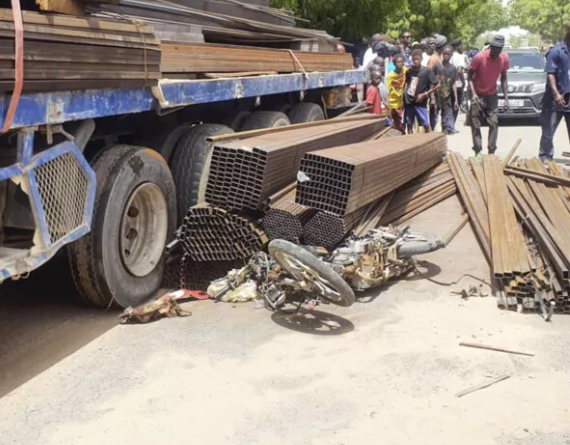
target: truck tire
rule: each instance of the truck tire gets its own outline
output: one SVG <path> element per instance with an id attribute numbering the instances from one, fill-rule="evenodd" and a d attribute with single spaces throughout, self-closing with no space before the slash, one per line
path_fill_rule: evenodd
<path id="1" fill-rule="evenodd" d="M 108 307 L 114 304 L 121 307 L 137 306 L 153 296 L 161 286 L 164 266 L 163 261 L 164 245 L 174 231 L 176 219 L 175 186 L 169 169 L 163 158 L 152 149 L 125 145 L 118 145 L 104 152 L 94 160 L 93 165 L 97 179 L 97 188 L 91 230 L 87 235 L 68 246 L 71 270 L 77 289 L 84 300 L 101 307 Z"/>
<path id="2" fill-rule="evenodd" d="M 286 126 L 291 124 L 288 117 L 284 113 L 272 111 L 255 111 L 245 121 L 240 131 L 247 131 L 259 129 L 279 127 Z"/>
<path id="3" fill-rule="evenodd" d="M 199 203 L 200 199 L 200 192 L 201 188 L 205 190 L 211 159 L 212 149 L 212 144 L 206 140 L 208 137 L 223 134 L 234 133 L 234 130 L 224 125 L 216 124 L 203 124 L 195 126 L 184 134 L 184 135 L 179 141 L 172 158 L 171 167 L 173 177 L 176 188 L 178 223 L 181 222 L 189 208 Z"/>
<path id="4" fill-rule="evenodd" d="M 219 124 L 225 125 L 235 131 L 240 131 L 241 128 L 246 119 L 251 115 L 251 111 L 240 111 L 228 114 Z"/>
<path id="5" fill-rule="evenodd" d="M 318 105 L 313 103 L 307 102 L 300 102 L 295 105 L 292 109 L 289 114 L 289 118 L 292 124 L 296 124 L 308 122 L 320 121 L 325 120 L 325 116 L 322 108 Z"/>
<path id="6" fill-rule="evenodd" d="M 149 142 L 141 141 L 142 145 L 151 148 L 160 153 L 166 162 L 169 165 L 176 146 L 185 133 L 193 127 L 189 124 L 185 124 L 183 125 L 179 125 L 172 127 L 161 133 L 157 136 L 147 141 Z"/>
<path id="7" fill-rule="evenodd" d="M 297 245 L 284 240 L 274 240 L 268 246 L 269 252 L 278 263 L 292 276 L 297 280 L 302 281 L 309 281 L 313 283 L 315 291 L 321 296 L 334 304 L 344 307 L 352 306 L 355 302 L 355 296 L 354 292 L 345 280 L 328 265 L 306 250 Z"/>

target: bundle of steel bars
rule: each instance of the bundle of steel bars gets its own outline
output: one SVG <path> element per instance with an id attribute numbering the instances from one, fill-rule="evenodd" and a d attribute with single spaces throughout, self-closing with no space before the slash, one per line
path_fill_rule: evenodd
<path id="1" fill-rule="evenodd" d="M 227 261 L 245 259 L 257 252 L 268 242 L 266 235 L 255 223 L 255 218 L 247 215 L 237 215 L 218 208 L 213 207 L 206 204 L 202 204 L 191 208 L 187 213 L 180 228 L 177 232 L 177 240 L 182 244 L 185 256 L 189 259 L 195 261 Z"/>
<path id="2" fill-rule="evenodd" d="M 48 90 L 83 88 L 144 86 L 156 84 L 161 77 L 160 68 L 160 47 L 152 27 L 128 22 L 46 14 L 24 11 L 22 15 L 24 26 L 24 90 Z M 15 68 L 14 33 L 13 12 L 8 9 L 0 9 L 0 51 L 2 58 L 0 73 L 0 91 L 9 91 L 14 88 Z"/>
<path id="3" fill-rule="evenodd" d="M 314 246 L 324 247 L 328 249 L 332 249 L 340 243 L 352 229 L 356 227 L 366 212 L 367 209 L 364 207 L 353 213 L 345 216 L 340 216 L 331 212 L 323 211 L 318 211 L 305 225 L 303 231 L 305 243 Z"/>
<path id="4" fill-rule="evenodd" d="M 508 165 L 492 155 L 484 157 L 481 165 L 472 160 L 468 162 L 456 154 L 449 154 L 448 160 L 461 197 L 475 232 L 493 271 L 499 304 L 504 307 L 518 307 L 533 308 L 538 304 L 556 304 L 557 310 L 570 313 L 570 302 L 568 296 L 568 289 L 570 281 L 570 239 L 565 235 L 570 228 L 570 205 L 567 174 L 555 163 L 549 162 L 545 165 L 536 159 L 519 161 Z"/>
<path id="5" fill-rule="evenodd" d="M 307 153 L 301 161 L 300 174 L 297 188 L 296 203 L 343 216 L 350 214 L 396 189 L 440 163 L 447 150 L 447 140 L 443 134 L 418 134 L 409 136 L 378 140 Z"/>
<path id="6" fill-rule="evenodd" d="M 456 194 L 457 189 L 448 164 L 441 164 L 422 175 L 416 179 L 406 184 L 397 190 L 380 222 L 381 225 L 398 225 L 407 221 L 422 212 L 432 207 L 442 201 Z"/>
<path id="7" fill-rule="evenodd" d="M 386 119 L 372 119 L 340 121 L 333 120 L 323 124 L 271 133 L 240 140 L 240 135 L 231 135 L 239 140 L 223 142 L 216 142 L 213 150 L 206 190 L 206 201 L 213 205 L 231 210 L 256 209 L 263 210 L 267 200 L 271 195 L 290 184 L 296 179 L 301 158 L 308 152 L 352 143 L 364 140 L 382 129 L 385 125 Z"/>

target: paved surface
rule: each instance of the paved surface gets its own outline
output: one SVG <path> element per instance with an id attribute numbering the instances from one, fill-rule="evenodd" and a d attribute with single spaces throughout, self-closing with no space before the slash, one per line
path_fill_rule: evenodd
<path id="1" fill-rule="evenodd" d="M 319 311 L 298 320 L 253 309 L 252 304 L 234 305 L 205 302 L 188 304 L 194 315 L 188 318 L 169 319 L 142 326 L 115 326 L 116 312 L 101 313 L 77 307 L 67 296 L 59 278 L 54 296 L 47 293 L 54 288 L 33 280 L 10 287 L 0 299 L 2 347 L 0 351 L 0 390 L 6 394 L 0 401 L 0 443 L 21 445 L 114 444 L 310 444 L 344 445 L 376 443 L 427 445 L 545 444 L 570 444 L 568 364 L 570 360 L 570 317 L 557 316 L 548 324 L 535 314 L 520 314 L 498 310 L 492 297 L 463 300 L 450 292 L 479 282 L 470 276 L 451 286 L 441 286 L 415 274 L 373 293 L 363 295 L 352 308 L 321 307 Z M 446 250 L 426 256 L 422 269 L 426 275 L 442 282 L 456 281 L 466 273 L 487 282 L 490 273 L 470 228 L 466 227 Z M 413 228 L 444 235 L 460 219 L 461 207 L 454 197 L 415 219 Z M 536 352 L 533 358 L 459 347 L 460 340 Z M 532 148 L 539 132 L 536 128 L 511 128 L 501 132 L 501 151 L 511 145 L 508 134 L 525 137 L 523 149 Z M 462 398 L 454 397 L 457 392 L 507 373 L 510 379 Z M 469 141 L 467 133 L 450 138 L 450 148 L 468 153 Z M 47 283 L 53 283 L 54 269 L 41 271 Z"/>
<path id="2" fill-rule="evenodd" d="M 518 138 L 522 139 L 522 142 L 516 154 L 525 158 L 537 157 L 539 150 L 539 144 L 541 133 L 541 129 L 537 121 L 527 121 L 512 120 L 508 121 L 501 121 L 501 125 L 499 131 L 498 147 L 497 154 L 502 157 L 506 156 Z M 464 116 L 460 115 L 457 127 L 460 133 L 449 138 L 449 147 L 455 151 L 460 152 L 466 156 L 472 155 L 472 147 L 471 128 L 463 125 L 464 120 Z M 561 157 L 563 151 L 570 151 L 570 146 L 568 134 L 563 121 L 555 135 L 554 145 L 555 149 L 555 157 Z M 483 136 L 483 152 L 487 153 L 487 146 L 488 130 L 485 126 L 482 130 Z"/>

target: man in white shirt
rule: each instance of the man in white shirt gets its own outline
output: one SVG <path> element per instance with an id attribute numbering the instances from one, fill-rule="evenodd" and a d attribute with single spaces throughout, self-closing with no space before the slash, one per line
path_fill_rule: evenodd
<path id="1" fill-rule="evenodd" d="M 423 47 L 422 66 L 428 67 L 427 66 L 431 57 L 435 51 L 435 39 L 432 37 L 428 37 L 430 38 L 423 39 L 421 43 Z"/>
<path id="2" fill-rule="evenodd" d="M 457 39 L 451 42 L 454 49 L 454 51 L 451 62 L 457 69 L 458 74 L 458 78 L 456 82 L 457 90 L 457 99 L 460 105 L 465 94 L 467 94 L 465 89 L 466 85 L 465 78 L 465 73 L 468 68 L 469 64 L 469 60 L 467 56 L 464 52 L 464 47 L 461 39 Z M 456 122 L 458 115 L 459 111 L 459 107 L 454 107 L 454 117 Z"/>
<path id="3" fill-rule="evenodd" d="M 372 39 L 369 47 L 364 54 L 361 69 L 367 69 L 367 68 L 371 63 L 377 55 L 373 50 L 372 48 L 374 43 L 380 40 L 381 34 L 376 34 L 372 36 Z"/>

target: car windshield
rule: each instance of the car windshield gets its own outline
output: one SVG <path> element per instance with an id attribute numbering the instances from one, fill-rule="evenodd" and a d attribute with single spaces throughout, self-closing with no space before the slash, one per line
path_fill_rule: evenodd
<path id="1" fill-rule="evenodd" d="M 544 71 L 544 61 L 543 56 L 539 53 L 523 53 L 509 52 L 510 66 L 510 71 Z"/>

